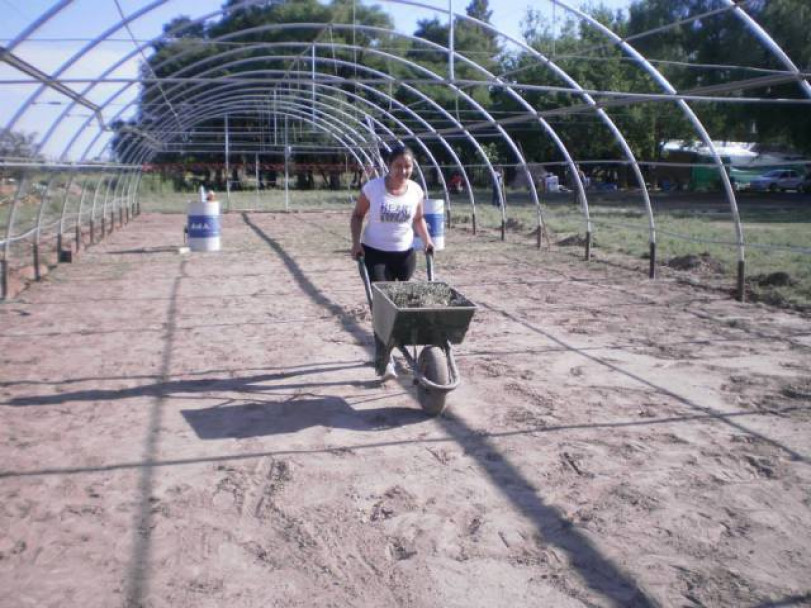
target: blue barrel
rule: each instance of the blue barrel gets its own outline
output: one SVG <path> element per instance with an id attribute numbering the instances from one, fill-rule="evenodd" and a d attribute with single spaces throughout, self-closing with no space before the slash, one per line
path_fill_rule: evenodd
<path id="1" fill-rule="evenodd" d="M 188 238 L 189 246 L 192 251 L 220 251 L 220 205 L 218 201 L 209 201 L 207 202 L 193 202 L 188 205 Z"/>
<path id="2" fill-rule="evenodd" d="M 428 231 L 434 244 L 435 250 L 439 251 L 445 249 L 445 230 L 444 199 L 426 199 L 423 206 L 424 216 L 428 229 Z M 421 251 L 423 248 L 422 240 L 417 236 L 415 236 L 414 243 L 414 248 Z"/>

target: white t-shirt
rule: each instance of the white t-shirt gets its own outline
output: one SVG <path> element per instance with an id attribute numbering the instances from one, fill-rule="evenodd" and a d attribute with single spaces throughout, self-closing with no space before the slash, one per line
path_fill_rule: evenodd
<path id="1" fill-rule="evenodd" d="M 393 195 L 386 190 L 384 177 L 369 180 L 361 190 L 370 203 L 368 218 L 361 241 L 366 245 L 382 251 L 401 252 L 411 249 L 414 236 L 412 225 L 418 206 L 424 200 L 424 192 L 417 182 L 408 179 L 406 192 L 400 195 Z"/>

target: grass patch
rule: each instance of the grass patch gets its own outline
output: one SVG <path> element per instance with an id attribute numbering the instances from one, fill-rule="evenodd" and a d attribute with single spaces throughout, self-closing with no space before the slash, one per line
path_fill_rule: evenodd
<path id="1" fill-rule="evenodd" d="M 768 203 L 740 201 L 740 214 L 743 226 L 748 297 L 753 300 L 796 309 L 811 311 L 811 205 Z M 687 203 L 670 210 L 662 205 L 655 207 L 654 218 L 657 235 L 657 261 L 660 266 L 683 256 L 700 256 L 717 263 L 703 264 L 704 269 L 711 267 L 714 281 L 730 288 L 736 284 L 738 251 L 734 224 L 731 213 L 724 203 L 709 205 L 702 203 L 692 207 Z M 593 245 L 596 250 L 643 259 L 649 258 L 649 221 L 641 201 L 634 207 L 629 202 L 614 199 L 607 201 L 590 201 Z M 579 242 L 571 237 L 585 235 L 586 229 L 583 213 L 569 196 L 556 196 L 542 208 L 546 229 L 553 243 Z M 537 213 L 534 206 L 518 197 L 508 195 L 507 228 L 513 225 L 530 231 L 537 228 Z M 488 201 L 483 205 L 477 205 L 477 225 L 486 229 L 501 229 L 501 211 L 489 204 L 489 192 L 482 191 L 476 199 Z M 469 205 L 463 206 L 464 199 L 456 199 L 458 213 L 469 212 Z M 775 273 L 785 273 L 789 279 L 787 283 L 774 282 Z"/>

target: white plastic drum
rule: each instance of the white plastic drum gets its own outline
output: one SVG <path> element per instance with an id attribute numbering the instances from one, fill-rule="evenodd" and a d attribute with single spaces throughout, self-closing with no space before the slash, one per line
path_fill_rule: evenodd
<path id="1" fill-rule="evenodd" d="M 445 249 L 445 230 L 444 199 L 426 199 L 424 202 L 424 215 L 430 236 L 434 243 L 435 250 L 439 251 Z M 418 251 L 422 251 L 424 247 L 421 239 L 415 235 L 413 248 Z"/>
<path id="2" fill-rule="evenodd" d="M 560 188 L 559 179 L 557 175 L 552 174 L 548 174 L 545 179 L 545 192 L 559 192 Z"/>
<path id="3" fill-rule="evenodd" d="M 208 202 L 191 202 L 188 207 L 188 239 L 190 251 L 207 252 L 220 251 L 220 206 L 219 201 L 210 201 Z"/>

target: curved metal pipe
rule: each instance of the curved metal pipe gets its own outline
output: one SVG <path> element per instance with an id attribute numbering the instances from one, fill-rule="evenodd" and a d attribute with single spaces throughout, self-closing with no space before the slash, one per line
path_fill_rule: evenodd
<path id="1" fill-rule="evenodd" d="M 452 88 L 456 93 L 464 98 L 481 112 L 492 125 L 497 129 L 517 158 L 524 169 L 530 189 L 534 203 L 539 210 L 539 219 L 540 217 L 540 205 L 532 178 L 522 154 L 504 129 L 480 106 L 470 97 L 465 94 L 458 87 L 452 86 Z M 244 30 L 235 34 L 222 37 L 217 40 L 223 40 L 227 37 L 231 37 L 243 35 L 248 31 L 252 31 L 256 29 L 263 31 L 268 31 L 274 29 L 288 29 L 292 27 L 304 27 L 311 28 L 314 24 L 281 24 L 272 26 L 264 26 L 250 30 Z M 407 60 L 371 49 L 364 49 L 368 52 L 376 52 L 396 61 L 404 61 L 411 64 L 414 68 L 430 73 L 432 80 L 443 80 L 442 78 L 427 70 L 411 62 L 407 62 Z M 504 236 L 504 226 L 506 222 L 506 211 L 503 199 L 499 191 L 500 198 L 502 198 L 501 204 L 502 214 L 502 239 Z M 389 34 L 392 32 L 381 28 L 374 28 L 366 26 L 361 26 L 361 29 L 367 29 Z M 497 181 L 495 171 L 490 163 L 488 158 L 487 164 L 494 183 Z M 323 27 L 323 24 L 316 24 L 316 27 Z M 478 150 L 483 154 L 483 150 L 478 146 Z M 422 40 L 412 37 L 408 37 L 417 40 Z M 45 140 L 39 145 L 42 146 Z"/>
<path id="2" fill-rule="evenodd" d="M 315 127 L 327 133 L 335 139 L 355 157 L 360 166 L 373 165 L 373 160 L 366 152 L 363 146 L 357 145 L 352 145 L 352 142 L 343 141 L 344 132 L 337 133 L 333 130 L 312 121 L 307 121 Z M 235 108 L 238 106 L 229 106 L 225 108 L 221 105 L 214 107 L 210 107 L 215 111 L 202 115 L 189 115 L 192 120 L 199 120 L 222 116 L 224 108 L 227 111 Z M 141 141 L 136 143 L 142 148 L 140 156 L 140 162 L 152 152 L 145 147 Z M 358 153 L 362 154 L 366 160 L 362 160 L 358 155 Z M 206 110 L 210 109 L 207 106 Z"/>
<path id="3" fill-rule="evenodd" d="M 363 146 L 355 145 L 354 147 L 351 142 L 344 141 L 342 136 L 346 134 L 342 132 L 339 134 L 332 130 L 311 120 L 305 121 L 329 134 L 334 138 L 355 157 L 356 161 L 362 166 L 375 164 L 373 160 L 366 152 Z M 210 109 L 214 110 L 210 114 L 196 115 L 189 115 L 194 120 L 199 120 L 222 116 L 224 112 L 235 108 L 238 106 L 230 106 L 224 107 L 220 105 Z M 141 148 L 141 154 L 132 153 L 135 158 L 140 157 L 139 162 L 142 162 L 152 151 L 144 147 L 143 143 L 139 141 L 135 144 Z M 359 153 L 365 157 L 365 162 L 357 154 Z"/>
<path id="4" fill-rule="evenodd" d="M 342 111 L 334 109 L 346 119 L 351 121 L 369 132 L 374 136 L 374 131 L 370 130 L 368 125 L 354 116 Z M 219 93 L 228 85 L 218 88 L 213 95 L 210 88 L 200 94 L 206 96 L 208 101 L 215 102 L 223 97 Z M 239 88 L 244 94 L 235 100 L 242 102 L 249 100 L 255 100 L 259 102 L 266 102 L 266 97 L 257 95 L 249 96 L 244 95 L 245 89 Z M 369 116 L 378 127 L 385 131 L 394 139 L 399 141 L 399 139 L 384 123 L 373 117 Z M 428 191 L 427 184 L 421 169 L 417 166 L 421 182 L 427 194 Z M 428 149 L 419 141 L 420 146 L 425 150 L 438 170 L 440 170 L 435 160 Z M 414 135 L 396 117 L 389 115 L 390 119 L 400 124 L 409 134 Z M 308 100 L 314 105 L 319 105 L 333 109 L 332 107 L 322 102 L 317 102 L 314 100 Z M 337 124 L 332 124 L 337 128 L 346 128 L 346 124 L 338 120 Z M 351 131 L 360 137 L 360 132 L 354 129 Z M 285 96 L 284 99 L 296 99 L 292 96 Z M 333 119 L 330 114 L 322 115 Z M 257 91 L 262 91 L 262 89 L 253 89 Z M 386 147 L 388 150 L 388 145 L 382 142 Z M 225 99 L 234 99 L 232 96 Z M 333 101 L 341 101 L 334 98 Z"/>
<path id="5" fill-rule="evenodd" d="M 494 118 L 471 97 L 454 85 L 450 87 L 455 91 L 482 114 L 487 120 L 492 125 L 497 129 L 502 136 L 510 149 L 515 153 L 527 176 L 527 179 L 533 199 L 533 201 L 539 211 L 539 221 L 540 219 L 540 205 L 534 183 L 522 154 L 515 144 L 503 128 L 494 119 Z M 496 183 L 497 179 L 495 171 L 487 156 L 474 138 L 460 125 L 463 133 L 473 141 L 475 141 L 475 146 L 485 160 L 491 175 L 493 182 Z M 442 81 L 441 77 L 423 67 L 413 64 L 414 68 L 423 73 L 429 75 L 429 79 Z M 499 197 L 501 198 L 502 222 L 502 239 L 505 235 L 506 212 L 503 198 L 499 189 Z M 380 51 L 369 49 L 365 50 L 379 54 L 391 60 L 402 61 L 397 57 Z M 186 66 L 176 73 L 181 73 L 194 67 L 198 64 L 194 64 L 191 66 Z M 208 58 L 197 63 L 209 62 L 210 58 Z M 347 45 L 336 45 L 345 48 L 351 48 Z M 393 78 L 387 75 L 382 75 L 385 77 L 394 80 Z M 273 43 L 277 46 L 285 43 Z M 475 210 L 474 212 L 474 224 L 475 222 Z M 292 46 L 289 42 L 287 46 Z M 455 124 L 459 124 L 457 120 Z"/>
<path id="6" fill-rule="evenodd" d="M 447 187 L 439 165 L 430 150 L 423 142 L 414 136 L 413 131 L 393 115 L 359 96 L 349 93 L 347 95 L 359 101 L 369 104 L 386 115 L 388 119 L 394 122 L 407 133 L 409 137 L 415 140 L 437 170 L 443 188 L 447 193 Z M 335 109 L 328 104 L 318 101 L 312 100 L 312 104 L 331 109 L 341 114 L 346 119 L 358 124 L 364 128 L 368 128 L 364 122 L 348 113 Z M 247 97 L 245 93 L 264 92 L 264 89 L 246 89 L 241 86 L 239 100 L 254 99 L 261 102 L 265 101 L 267 97 L 254 95 Z M 222 98 L 221 91 L 229 86 L 224 84 L 212 95 L 210 88 L 202 93 L 207 96 L 207 102 L 215 102 Z M 380 129 L 388 133 L 394 139 L 399 141 L 399 137 L 394 134 L 384 123 L 371 115 L 367 114 Z M 335 96 L 330 96 L 331 101 L 351 108 L 355 107 L 348 103 Z M 422 184 L 427 196 L 429 191 L 426 181 L 421 169 L 417 166 Z M 299 99 L 294 96 L 283 96 L 282 99 Z M 342 90 L 332 87 L 328 87 L 333 90 L 343 92 Z M 319 83 L 319 89 L 325 87 Z M 339 123 L 342 127 L 345 123 Z M 157 133 L 161 133 L 159 128 Z"/>
<path id="7" fill-rule="evenodd" d="M 744 271 L 745 257 L 743 229 L 733 188 L 723 162 L 703 124 L 687 103 L 680 98 L 676 102 L 693 125 L 700 137 L 711 153 L 714 163 L 719 170 L 720 176 L 730 207 L 734 222 L 738 252 L 738 298 L 742 301 L 744 297 Z M 550 0 L 594 27 L 613 41 L 625 52 L 637 62 L 659 85 L 663 90 L 672 95 L 676 95 L 677 91 L 667 79 L 643 56 L 638 51 L 610 29 L 595 19 L 581 11 L 570 6 L 562 0 Z"/>
<path id="8" fill-rule="evenodd" d="M 764 30 L 760 24 L 747 13 L 733 0 L 722 0 L 723 3 L 730 7 L 734 15 L 743 22 L 777 59 L 781 63 L 797 76 L 798 84 L 807 97 L 811 98 L 811 86 L 807 80 L 802 76 L 802 72 L 773 38 Z"/>
<path id="9" fill-rule="evenodd" d="M 475 202 L 473 198 L 473 188 L 465 169 L 452 147 L 433 127 L 412 110 L 394 98 L 379 90 L 362 83 L 353 83 L 354 85 L 383 98 L 388 102 L 396 105 L 434 132 L 443 146 L 456 163 L 464 180 L 474 216 L 474 232 L 475 230 Z M 416 95 L 442 113 L 444 118 L 453 122 L 463 132 L 469 141 L 479 153 L 487 165 L 492 169 L 489 160 L 477 140 L 467 133 L 457 120 L 434 101 L 409 85 L 401 84 L 403 88 Z M 389 115 L 382 107 L 354 94 L 335 87 L 328 87 L 371 105 L 379 110 Z M 101 134 L 99 133 L 88 145 L 82 156 L 87 157 Z M 317 58 L 321 61 L 325 61 L 354 67 L 355 64 L 327 58 Z M 384 73 L 361 66 L 366 70 L 394 81 L 394 78 Z M 119 92 L 106 101 L 104 105 L 111 103 L 121 93 Z M 78 132 L 68 145 L 66 151 L 70 148 L 78 137 Z M 120 110 L 115 118 L 121 115 L 132 103 Z M 449 195 L 446 199 L 450 211 Z M 329 85 L 315 83 L 319 86 L 325 87 Z M 183 93 L 188 93 L 190 89 L 185 89 Z M 265 74 L 269 71 L 261 71 L 260 74 Z M 193 88 L 201 88 L 205 85 L 197 85 L 199 86 Z M 338 82 L 343 82 L 343 79 L 337 79 Z"/>

